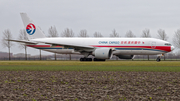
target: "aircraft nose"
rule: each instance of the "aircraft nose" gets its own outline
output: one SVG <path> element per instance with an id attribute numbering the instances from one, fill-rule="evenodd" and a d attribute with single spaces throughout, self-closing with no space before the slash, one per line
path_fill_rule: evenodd
<path id="1" fill-rule="evenodd" d="M 176 48 L 174 46 L 171 46 L 171 51 L 172 51 Z"/>

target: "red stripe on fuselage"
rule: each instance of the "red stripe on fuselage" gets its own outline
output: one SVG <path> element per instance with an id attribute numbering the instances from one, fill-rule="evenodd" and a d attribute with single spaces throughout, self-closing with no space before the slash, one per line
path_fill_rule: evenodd
<path id="1" fill-rule="evenodd" d="M 157 46 L 154 48 L 150 46 L 103 46 L 95 45 L 91 45 L 94 47 L 102 47 L 115 48 L 143 48 L 154 49 L 161 50 L 169 52 L 171 51 L 171 46 Z M 36 48 L 41 47 L 51 47 L 51 45 L 27 45 L 28 47 L 32 47 Z M 53 46 L 56 47 L 63 47 L 61 46 Z"/>
<path id="2" fill-rule="evenodd" d="M 169 52 L 171 51 L 171 46 L 155 46 L 154 48 L 150 46 L 103 46 L 95 45 L 91 45 L 94 47 L 103 47 L 116 48 L 143 48 L 154 49 L 161 50 Z"/>

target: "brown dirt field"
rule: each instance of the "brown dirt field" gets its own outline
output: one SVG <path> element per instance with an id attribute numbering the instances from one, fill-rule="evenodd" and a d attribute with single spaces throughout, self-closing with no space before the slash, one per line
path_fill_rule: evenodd
<path id="1" fill-rule="evenodd" d="M 59 71 L 55 72 L 51 71 L 0 71 L 0 100 L 26 100 L 30 101 L 43 100 L 53 100 L 57 101 L 62 100 L 67 100 L 71 101 L 78 100 L 83 100 L 81 101 L 89 100 L 93 101 L 98 100 L 110 100 L 114 101 L 121 100 L 129 100 L 127 101 L 141 100 L 148 101 L 146 100 L 161 101 L 163 100 L 168 101 L 180 101 L 180 72 L 99 72 L 93 72 L 85 71 L 81 72 L 65 71 Z"/>

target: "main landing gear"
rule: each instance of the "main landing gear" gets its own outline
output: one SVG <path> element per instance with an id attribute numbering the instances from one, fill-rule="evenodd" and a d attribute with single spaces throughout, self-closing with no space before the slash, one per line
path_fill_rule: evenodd
<path id="1" fill-rule="evenodd" d="M 105 59 L 101 59 L 93 58 L 95 59 L 89 58 L 80 58 L 80 61 L 93 61 L 91 60 L 96 61 L 105 61 Z"/>
<path id="2" fill-rule="evenodd" d="M 105 59 L 100 59 L 94 58 L 94 61 L 105 61 Z"/>
<path id="3" fill-rule="evenodd" d="M 92 61 L 92 58 L 80 58 L 80 61 Z"/>

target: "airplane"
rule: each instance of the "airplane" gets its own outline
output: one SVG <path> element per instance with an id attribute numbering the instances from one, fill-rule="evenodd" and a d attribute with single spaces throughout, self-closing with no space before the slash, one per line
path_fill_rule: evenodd
<path id="1" fill-rule="evenodd" d="M 45 36 L 42 30 L 28 17 L 26 13 L 20 13 L 24 26 L 25 26 L 28 37 L 29 40 L 8 40 L 11 41 L 23 43 L 26 45 L 26 46 L 50 52 L 62 54 L 80 54 L 84 56 L 83 58 L 80 58 L 80 61 L 104 61 L 107 59 L 111 59 L 113 55 L 115 55 L 121 59 L 133 59 L 135 55 L 158 55 L 156 60 L 157 62 L 161 61 L 161 57 L 166 53 L 170 52 L 175 49 L 174 48 L 169 42 L 163 40 L 152 38 L 91 38 L 93 37 L 87 38 L 80 38 L 74 37 L 70 38 L 64 37 L 54 37 L 50 38 Z M 94 56 L 94 58 L 88 58 L 89 54 L 90 55 Z"/>

